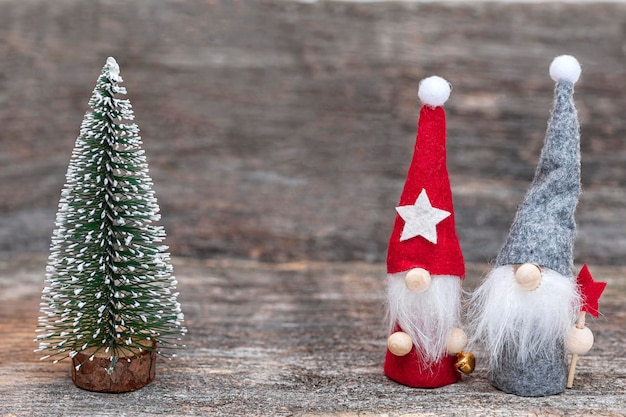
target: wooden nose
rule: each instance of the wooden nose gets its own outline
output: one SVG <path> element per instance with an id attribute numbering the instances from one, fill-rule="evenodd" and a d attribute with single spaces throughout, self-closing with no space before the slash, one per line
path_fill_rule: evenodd
<path id="1" fill-rule="evenodd" d="M 407 272 L 405 279 L 405 283 L 408 289 L 415 292 L 420 293 L 426 291 L 430 285 L 431 279 L 430 273 L 426 270 L 421 268 L 414 268 Z"/>
<path id="2" fill-rule="evenodd" d="M 540 283 L 542 278 L 541 271 L 539 267 L 533 264 L 526 263 L 519 266 L 515 273 L 515 279 L 519 286 L 523 289 L 528 291 L 532 291 L 538 287 Z"/>

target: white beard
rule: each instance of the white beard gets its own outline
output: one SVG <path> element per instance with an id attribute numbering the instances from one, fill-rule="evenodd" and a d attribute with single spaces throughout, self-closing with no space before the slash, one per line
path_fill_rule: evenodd
<path id="1" fill-rule="evenodd" d="M 535 290 L 529 291 L 522 289 L 515 280 L 513 265 L 504 265 L 493 269 L 471 296 L 469 311 L 470 326 L 472 330 L 470 344 L 485 347 L 491 369 L 497 368 L 499 360 L 504 357 L 516 360 L 521 363 L 532 357 L 553 358 L 557 355 L 562 355 L 562 348 L 565 335 L 575 320 L 580 309 L 580 299 L 575 281 L 572 277 L 566 277 L 552 269 L 544 268 L 540 284 Z"/>
<path id="2" fill-rule="evenodd" d="M 447 340 L 453 328 L 459 325 L 461 291 L 461 278 L 453 276 L 432 276 L 432 280 L 427 290 L 421 293 L 413 292 L 407 288 L 404 280 L 406 272 L 393 274 L 388 274 L 388 307 L 389 335 L 394 331 L 394 327 L 398 325 L 411 337 L 418 356 L 426 365 L 437 362 L 447 354 Z"/>

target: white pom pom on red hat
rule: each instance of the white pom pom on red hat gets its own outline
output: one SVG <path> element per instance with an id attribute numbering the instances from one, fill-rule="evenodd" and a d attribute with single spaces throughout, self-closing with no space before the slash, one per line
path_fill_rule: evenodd
<path id="1" fill-rule="evenodd" d="M 576 83 L 581 74 L 581 67 L 577 59 L 570 55 L 562 55 L 555 58 L 551 63 L 549 71 L 551 78 L 555 81 L 564 80 Z"/>
<path id="2" fill-rule="evenodd" d="M 444 78 L 437 76 L 431 76 L 421 80 L 419 85 L 418 94 L 419 99 L 423 102 L 423 104 L 435 107 L 438 106 L 442 106 L 450 96 L 451 88 L 450 84 Z"/>

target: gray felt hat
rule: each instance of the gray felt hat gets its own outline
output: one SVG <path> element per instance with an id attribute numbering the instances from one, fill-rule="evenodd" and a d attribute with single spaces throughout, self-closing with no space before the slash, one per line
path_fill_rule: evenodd
<path id="1" fill-rule="evenodd" d="M 573 56 L 563 55 L 554 59 L 550 68 L 550 74 L 556 82 L 554 104 L 548 125 L 544 144 L 532 184 L 518 209 L 507 239 L 496 260 L 496 266 L 512 264 L 531 263 L 552 269 L 567 277 L 573 274 L 573 248 L 576 230 L 574 215 L 580 192 L 580 141 L 579 124 L 573 99 L 574 83 L 578 80 L 581 70 L 578 62 Z"/>

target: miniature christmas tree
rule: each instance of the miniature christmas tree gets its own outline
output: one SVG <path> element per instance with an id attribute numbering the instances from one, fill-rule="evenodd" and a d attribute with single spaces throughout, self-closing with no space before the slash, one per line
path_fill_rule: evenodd
<path id="1" fill-rule="evenodd" d="M 181 324 L 183 317 L 167 248 L 163 243 L 166 231 L 154 223 L 161 219 L 137 125 L 131 122 L 134 117 L 129 100 L 117 97 L 126 94 L 126 89 L 118 85 L 122 80 L 116 60 L 109 57 L 103 69 L 89 102 L 91 109 L 84 117 L 67 172 L 65 185 L 61 194 L 43 291 L 38 332 L 39 351 L 50 352 L 40 359 L 52 358 L 55 363 L 70 356 L 73 362 L 72 376 L 77 386 L 96 391 L 120 392 L 136 389 L 152 381 L 156 354 L 165 349 L 181 347 L 180 340 L 186 330 Z M 148 368 L 143 375 L 138 375 L 136 359 Z M 103 365 L 96 371 L 98 362 Z"/>

